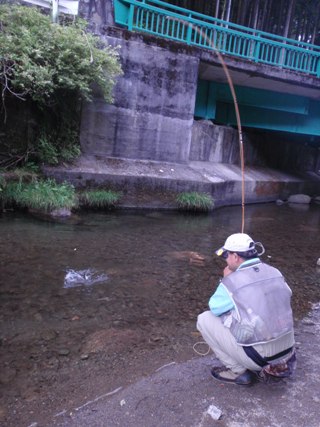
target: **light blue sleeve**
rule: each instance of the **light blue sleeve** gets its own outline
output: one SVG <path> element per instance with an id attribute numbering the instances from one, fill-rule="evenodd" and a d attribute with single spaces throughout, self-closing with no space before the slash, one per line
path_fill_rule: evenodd
<path id="1" fill-rule="evenodd" d="M 224 287 L 224 286 L 220 284 L 215 292 L 211 297 L 208 304 L 211 312 L 215 315 L 218 316 L 222 315 L 222 314 L 227 312 L 234 308 L 234 304 L 228 293 Z"/>

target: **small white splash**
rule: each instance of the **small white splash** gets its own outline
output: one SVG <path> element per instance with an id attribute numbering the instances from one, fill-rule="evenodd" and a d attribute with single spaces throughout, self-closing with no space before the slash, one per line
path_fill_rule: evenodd
<path id="1" fill-rule="evenodd" d="M 66 274 L 64 280 L 64 288 L 71 288 L 83 286 L 92 286 L 92 285 L 104 282 L 108 280 L 108 276 L 105 274 L 89 268 L 84 270 L 76 270 L 70 269 L 66 270 Z"/>

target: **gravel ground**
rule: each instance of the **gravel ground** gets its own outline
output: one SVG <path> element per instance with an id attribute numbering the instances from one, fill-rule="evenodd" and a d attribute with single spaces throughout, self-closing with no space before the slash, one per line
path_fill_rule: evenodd
<path id="1" fill-rule="evenodd" d="M 170 363 L 159 368 L 151 375 L 141 379 L 128 386 L 99 396 L 70 411 L 63 411 L 52 419 L 51 426 L 68 427 L 99 427 L 103 426 L 110 427 L 144 426 L 151 427 L 207 427 L 212 426 L 235 427 L 319 427 L 320 378 L 317 372 L 320 343 L 320 305 L 316 305 L 311 313 L 299 323 L 296 332 L 298 365 L 294 378 L 271 384 L 257 383 L 250 387 L 244 387 L 219 383 L 211 378 L 209 374 L 211 365 L 216 362 L 213 356 L 198 357 L 184 363 Z"/>

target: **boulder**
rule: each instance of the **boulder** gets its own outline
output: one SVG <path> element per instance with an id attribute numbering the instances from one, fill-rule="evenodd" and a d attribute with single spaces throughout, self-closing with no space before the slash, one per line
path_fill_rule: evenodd
<path id="1" fill-rule="evenodd" d="M 296 194 L 289 196 L 288 201 L 289 203 L 306 204 L 310 204 L 311 200 L 311 197 L 307 195 L 303 194 Z"/>

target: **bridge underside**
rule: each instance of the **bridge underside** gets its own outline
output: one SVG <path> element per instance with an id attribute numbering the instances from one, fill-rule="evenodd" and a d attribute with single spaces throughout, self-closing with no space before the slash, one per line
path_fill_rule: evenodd
<path id="1" fill-rule="evenodd" d="M 308 135 L 313 136 L 320 136 L 320 102 L 310 98 L 296 95 L 249 87 L 239 86 L 235 86 L 235 90 L 241 118 L 241 123 L 243 127 L 256 128 L 275 131 L 282 131 L 291 133 Z M 237 124 L 234 104 L 230 89 L 227 84 L 204 80 L 199 80 L 198 85 L 195 110 L 195 117 L 205 119 L 212 120 L 218 123 L 228 125 L 235 125 Z"/>

